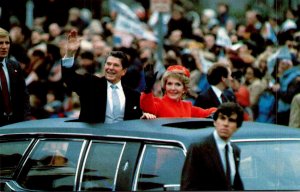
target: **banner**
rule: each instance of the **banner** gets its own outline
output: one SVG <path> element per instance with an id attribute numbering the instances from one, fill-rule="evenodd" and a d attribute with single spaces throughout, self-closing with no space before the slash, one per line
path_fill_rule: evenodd
<path id="1" fill-rule="evenodd" d="M 121 14 L 133 20 L 139 21 L 139 20 L 136 14 L 125 4 L 119 1 L 115 0 L 109 0 L 109 6 L 111 11 L 114 11 L 118 13 L 118 15 Z"/>
<path id="2" fill-rule="evenodd" d="M 157 41 L 157 39 L 153 32 L 147 29 L 146 30 L 145 24 L 141 23 L 143 22 L 128 19 L 128 18 L 121 14 L 118 14 L 116 19 L 115 26 L 115 30 L 120 31 L 121 31 L 132 34 L 133 35 L 140 39 L 141 38 L 142 38 L 153 41 Z"/>

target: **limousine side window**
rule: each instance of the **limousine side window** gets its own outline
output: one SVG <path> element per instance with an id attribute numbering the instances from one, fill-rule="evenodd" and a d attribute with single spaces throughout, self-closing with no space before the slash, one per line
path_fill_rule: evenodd
<path id="1" fill-rule="evenodd" d="M 240 173 L 246 190 L 300 190 L 300 158 L 299 160 L 300 153 L 300 141 L 294 141 L 290 140 L 285 141 L 267 141 L 245 142 L 239 142 L 237 143 L 241 149 L 241 154 Z"/>
<path id="2" fill-rule="evenodd" d="M 124 143 L 97 142 L 96 142 L 92 142 L 91 147 L 90 147 L 84 168 L 83 177 L 81 186 L 81 190 L 86 191 L 114 191 L 116 186 L 116 180 L 117 172 L 124 147 Z"/>
<path id="3" fill-rule="evenodd" d="M 31 140 L 27 139 L 29 140 L 25 140 L 5 141 L 0 141 L 1 150 L 0 151 L 0 177 L 11 177 L 20 161 L 23 154 L 29 145 L 31 141 Z"/>
<path id="4" fill-rule="evenodd" d="M 50 139 L 48 140 L 42 140 L 38 141 L 32 152 L 29 157 L 25 163 L 25 165 L 21 171 L 21 173 L 17 180 L 17 183 L 24 188 L 34 190 L 59 191 L 63 190 L 66 191 L 73 191 L 75 187 L 75 175 L 78 162 L 79 155 L 82 147 L 83 141 L 81 140 L 58 140 Z"/>
<path id="5" fill-rule="evenodd" d="M 137 191 L 144 190 L 156 190 L 160 191 L 165 190 L 179 190 L 181 172 L 185 157 L 183 149 L 178 147 L 159 145 L 153 145 L 149 144 L 145 146 L 138 176 L 137 183 Z"/>

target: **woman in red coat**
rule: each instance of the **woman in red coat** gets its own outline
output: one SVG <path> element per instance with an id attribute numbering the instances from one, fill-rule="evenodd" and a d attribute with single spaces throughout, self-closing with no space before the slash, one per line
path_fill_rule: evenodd
<path id="1" fill-rule="evenodd" d="M 140 102 L 141 109 L 145 112 L 154 114 L 158 117 L 200 117 L 204 118 L 209 116 L 216 111 L 216 108 L 203 109 L 199 107 L 193 106 L 191 102 L 183 100 L 184 96 L 187 92 L 189 87 L 190 77 L 190 72 L 184 67 L 180 65 L 174 65 L 167 68 L 167 70 L 164 74 L 161 81 L 162 87 L 165 91 L 162 98 L 155 97 L 151 91 L 152 85 L 150 89 L 146 89 L 141 95 Z"/>

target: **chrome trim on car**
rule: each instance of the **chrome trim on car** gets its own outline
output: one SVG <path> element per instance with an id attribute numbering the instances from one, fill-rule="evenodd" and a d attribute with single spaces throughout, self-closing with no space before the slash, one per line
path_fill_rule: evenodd
<path id="1" fill-rule="evenodd" d="M 12 191 L 17 191 L 17 188 L 16 190 L 13 186 L 12 187 L 10 183 L 11 183 L 16 186 L 16 187 L 20 189 L 24 189 L 25 191 L 25 188 L 21 187 L 16 181 L 13 180 L 5 182 L 4 192 L 5 191 L 7 191 L 6 186 Z"/>
<path id="2" fill-rule="evenodd" d="M 171 190 L 167 190 L 171 188 L 172 190 L 172 191 L 176 189 L 177 190 L 179 191 L 180 189 L 180 184 L 165 184 L 163 187 L 163 191 L 169 191 Z"/>
<path id="3" fill-rule="evenodd" d="M 137 168 L 134 174 L 134 176 L 133 189 L 131 190 L 136 191 L 137 189 L 137 183 L 138 177 L 140 173 L 141 165 L 143 161 L 146 149 L 151 146 L 151 147 L 160 148 L 165 148 L 172 149 L 177 148 L 182 149 L 184 155 L 186 156 L 186 153 L 183 148 L 178 147 L 180 146 L 161 145 L 157 144 L 159 145 L 148 143 L 146 143 L 143 148 L 142 152 L 140 156 Z M 169 186 L 173 185 L 171 186 L 179 185 L 177 184 L 167 184 L 166 186 L 171 185 Z"/>
<path id="4" fill-rule="evenodd" d="M 6 186 L 12 191 L 16 190 L 8 183 L 10 182 L 6 182 L 5 185 L 4 189 L 6 190 L 8 189 L 5 189 Z M 15 181 L 10 181 L 13 182 Z"/>
<path id="5" fill-rule="evenodd" d="M 28 157 L 26 159 L 22 160 L 24 158 L 25 154 L 29 151 L 29 155 L 30 154 L 32 150 L 29 150 L 34 147 L 34 143 L 38 141 L 34 138 L 19 138 L 17 139 L 5 139 L 1 140 L 0 145 L 2 141 L 3 142 L 10 142 L 27 141 L 28 139 L 29 143 L 28 145 L 22 154 L 22 158 L 20 160 L 18 167 L 15 169 L 20 169 L 21 171 L 24 166 L 24 163 L 27 161 Z M 15 173 L 14 173 L 9 177 L 11 178 Z M 20 173 L 20 171 L 17 176 L 18 177 Z M 20 164 L 21 163 L 23 164 Z"/>
<path id="6" fill-rule="evenodd" d="M 256 139 L 233 139 L 230 141 L 238 143 L 239 142 L 257 142 L 272 141 L 300 141 L 300 138 L 256 138 L 258 139 L 254 138 Z"/>
<path id="7" fill-rule="evenodd" d="M 132 187 L 132 191 L 137 191 L 137 182 L 140 171 L 141 163 L 142 165 L 142 160 L 143 160 L 147 145 L 145 145 L 144 144 L 143 149 L 140 156 L 138 163 L 137 168 L 134 174 L 133 184 Z"/>
<path id="8" fill-rule="evenodd" d="M 20 175 L 23 171 L 23 169 L 26 163 L 31 155 L 34 151 L 35 148 L 38 144 L 40 140 L 41 139 L 34 139 L 33 137 L 32 143 L 29 144 L 31 145 L 29 145 L 31 149 L 28 154 L 26 158 L 24 160 L 21 165 L 20 170 L 18 173 L 17 177 L 18 179 Z M 30 146 L 33 145 L 32 147 Z M 28 150 L 27 148 L 26 150 Z"/>
<path id="9" fill-rule="evenodd" d="M 17 176 L 17 179 L 23 171 L 22 170 L 24 167 L 26 163 L 31 155 L 35 150 L 36 146 L 42 141 L 51 141 L 53 140 L 58 141 L 56 140 L 69 142 L 72 141 L 77 141 L 86 142 L 86 140 L 81 138 L 31 138 L 32 141 L 30 143 L 25 151 L 26 152 L 30 147 L 32 148 L 31 149 L 25 160 L 23 161 L 19 172 Z M 73 190 L 75 190 L 76 184 L 76 180 L 78 172 L 78 165 L 77 163 L 76 174 L 75 172 L 74 186 Z M 34 141 L 35 142 L 33 146 L 31 147 L 31 146 Z M 79 164 L 79 161 L 78 162 Z"/>
<path id="10" fill-rule="evenodd" d="M 44 132 L 34 132 L 32 133 L 18 133 L 4 134 L 0 134 L 0 138 L 1 137 L 8 135 L 10 136 L 17 135 L 49 135 L 56 136 L 54 135 L 67 136 L 75 136 L 86 137 L 84 136 L 97 137 L 108 138 L 125 139 L 144 140 L 153 141 L 157 142 L 157 141 L 169 143 L 176 143 L 181 146 L 184 149 L 185 155 L 187 151 L 185 144 L 184 146 L 183 142 L 177 140 L 159 139 L 155 139 L 147 137 L 126 136 L 122 135 L 104 135 L 90 134 L 80 133 L 82 134 L 74 133 L 62 133 Z M 68 138 L 71 139 L 73 138 Z M 84 139 L 83 137 L 82 139 Z"/>
<path id="11" fill-rule="evenodd" d="M 89 142 L 88 141 L 88 145 L 84 158 L 84 160 L 83 160 L 81 168 L 79 168 L 79 165 L 78 168 L 79 169 L 81 169 L 80 176 L 80 178 L 78 186 L 78 190 L 81 191 L 82 183 L 83 176 L 84 172 L 84 168 L 86 163 L 87 157 L 89 153 L 92 142 L 93 141 Z M 81 160 L 82 155 L 81 153 L 80 158 Z M 77 162 L 80 163 L 80 161 Z"/>
<path id="12" fill-rule="evenodd" d="M 125 147 L 127 143 L 125 141 L 123 144 L 123 147 L 120 154 L 117 166 L 116 171 L 114 178 L 114 185 L 113 190 L 114 192 L 116 188 L 117 178 L 119 171 L 122 158 L 125 148 Z"/>
<path id="13" fill-rule="evenodd" d="M 15 136 L 22 135 L 33 135 L 31 136 L 36 135 L 64 135 L 71 136 L 69 135 L 78 136 L 95 136 L 94 134 L 78 133 L 62 133 L 56 132 L 58 133 L 48 132 L 33 132 L 29 133 L 25 132 L 26 133 L 22 132 L 24 133 L 10 133 L 0 134 L 0 137 L 4 137 L 8 135 L 9 136 L 13 136 L 17 135 Z"/>
<path id="14" fill-rule="evenodd" d="M 79 164 L 77 165 L 78 169 L 82 169 L 81 170 L 79 183 L 78 188 L 79 191 L 83 190 L 82 189 L 82 183 L 85 167 L 86 163 L 89 153 L 90 150 L 93 143 L 109 143 L 118 144 L 122 144 L 123 146 L 120 156 L 119 155 L 118 165 L 116 169 L 116 173 L 114 177 L 113 187 L 113 191 L 115 191 L 117 179 L 118 171 L 120 164 L 121 160 L 126 144 L 126 142 L 117 142 L 102 140 L 97 140 L 93 139 L 88 143 L 87 141 L 85 142 L 89 144 L 88 145 L 87 150 L 86 150 L 83 162 L 81 167 L 79 168 Z M 83 155 L 84 154 L 82 154 L 81 154 L 79 158 L 80 160 Z M 83 153 L 84 146 L 82 149 L 82 153 Z"/>
<path id="15" fill-rule="evenodd" d="M 85 134 L 67 133 L 55 133 L 47 132 L 45 133 L 38 132 L 34 133 L 27 133 L 25 134 L 32 135 L 51 135 L 56 136 L 54 135 L 71 136 L 78 136 L 82 137 L 89 136 L 94 137 L 111 138 L 120 139 L 124 139 L 143 140 L 159 142 L 170 143 L 175 143 L 182 147 L 184 150 L 186 156 L 186 154 L 187 150 L 185 144 L 184 146 L 183 142 L 177 140 L 159 139 L 155 139 L 147 137 L 126 136 L 122 135 L 103 135 Z M 24 133 L 15 133 L 11 134 L 6 134 L 0 135 L 1 138 L 1 136 L 10 135 L 24 135 Z M 71 139 L 73 138 L 68 138 Z M 85 138 L 81 138 L 83 139 Z"/>
<path id="16" fill-rule="evenodd" d="M 176 140 L 159 139 L 155 139 L 146 137 L 138 137 L 126 136 L 110 135 L 105 135 L 107 136 L 113 138 L 111 137 L 116 138 L 130 139 L 139 140 L 143 140 L 149 142 L 153 141 L 155 142 L 172 143 L 174 144 L 175 143 L 179 145 L 179 146 L 183 148 L 185 155 L 186 155 L 187 150 L 185 144 L 184 146 L 183 142 Z"/>
<path id="17" fill-rule="evenodd" d="M 75 176 L 74 185 L 74 189 L 72 189 L 76 191 L 76 181 L 78 181 L 78 177 L 80 176 L 78 186 L 79 191 L 81 188 L 83 174 L 83 170 L 80 166 L 81 162 L 80 161 L 82 158 L 84 150 L 86 146 L 87 144 L 88 146 L 88 141 L 86 140 L 84 140 L 82 145 L 78 159 L 76 171 Z M 85 156 L 84 160 L 82 164 L 83 165 L 84 165 L 87 157 Z M 81 169 L 81 173 L 80 170 L 80 168 Z M 80 172 L 80 175 L 79 173 Z"/>

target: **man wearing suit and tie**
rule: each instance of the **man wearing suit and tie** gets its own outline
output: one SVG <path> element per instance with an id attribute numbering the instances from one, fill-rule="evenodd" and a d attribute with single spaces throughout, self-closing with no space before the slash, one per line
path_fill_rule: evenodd
<path id="1" fill-rule="evenodd" d="M 8 59 L 11 43 L 10 37 L 8 31 L 0 27 L 0 92 L 0 126 L 22 121 L 26 120 L 30 112 L 29 95 L 26 87 L 24 78 L 22 70 L 18 62 Z"/>
<path id="2" fill-rule="evenodd" d="M 230 83 L 232 79 L 231 74 L 231 70 L 228 65 L 227 67 L 225 64 L 219 63 L 214 63 L 209 69 L 207 75 L 207 79 L 210 86 L 208 89 L 200 93 L 196 99 L 194 105 L 205 109 L 213 107 L 218 107 L 221 103 L 229 101 L 231 101 L 235 102 L 235 98 L 234 94 L 231 90 L 227 89 L 230 87 Z"/>
<path id="3" fill-rule="evenodd" d="M 76 73 L 74 67 L 73 67 L 75 55 L 80 46 L 80 39 L 77 34 L 77 31 L 73 30 L 68 34 L 68 42 L 65 56 L 62 60 L 62 75 L 63 79 L 69 88 L 74 91 L 79 95 L 81 109 L 79 117 L 80 121 L 92 123 L 102 122 L 107 123 L 114 123 L 122 120 L 126 120 L 144 118 L 150 119 L 156 116 L 149 114 L 145 114 L 141 111 L 139 102 L 140 100 L 140 93 L 132 90 L 122 84 L 121 79 L 126 73 L 129 63 L 128 59 L 125 53 L 118 51 L 112 51 L 105 60 L 104 70 L 105 74 L 104 77 L 100 77 L 90 74 L 81 75 Z"/>
<path id="4" fill-rule="evenodd" d="M 208 191 L 212 190 L 215 191 L 240 190 L 244 190 L 243 183 L 240 176 L 239 171 L 240 149 L 235 144 L 230 142 L 232 136 L 242 124 L 243 120 L 243 109 L 238 104 L 231 102 L 227 102 L 220 105 L 218 109 L 213 115 L 215 129 L 214 132 L 201 141 L 196 143 L 192 144 L 188 150 L 182 173 L 181 182 L 181 190 L 186 191 L 190 190 L 195 191 L 203 190 Z"/>

